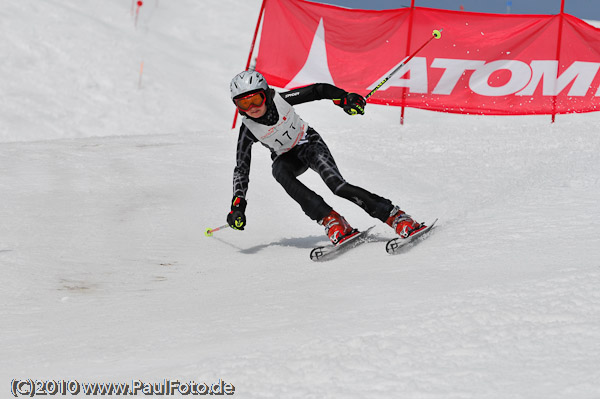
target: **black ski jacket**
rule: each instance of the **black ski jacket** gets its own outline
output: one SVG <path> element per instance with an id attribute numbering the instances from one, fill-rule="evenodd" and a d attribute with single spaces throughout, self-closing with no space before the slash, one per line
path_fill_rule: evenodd
<path id="1" fill-rule="evenodd" d="M 251 160 L 251 153 L 252 145 L 258 140 L 242 122 L 239 133 L 237 145 L 236 160 L 236 165 L 233 176 L 233 195 L 237 197 L 245 198 L 248 189 Z M 347 94 L 347 92 L 333 85 L 324 83 L 318 83 L 285 92 L 279 94 L 291 105 L 295 105 L 317 100 L 326 99 L 343 99 Z M 273 100 L 274 93 L 274 89 L 269 89 L 267 93 L 267 111 L 263 117 L 253 120 L 266 125 L 272 125 L 276 123 L 279 117 Z M 272 153 L 272 158 L 276 158 L 276 154 Z"/>

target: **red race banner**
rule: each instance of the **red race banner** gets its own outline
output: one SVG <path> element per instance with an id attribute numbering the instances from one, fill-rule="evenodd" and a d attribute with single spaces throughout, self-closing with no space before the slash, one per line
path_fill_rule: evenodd
<path id="1" fill-rule="evenodd" d="M 569 14 L 549 15 L 516 15 L 490 14 L 440 10 L 420 7 L 378 11 L 349 9 L 299 0 L 265 0 L 265 12 L 256 69 L 265 75 L 270 85 L 288 89 L 319 82 L 333 84 L 346 90 L 366 95 L 415 51 L 431 38 L 433 30 L 443 29 L 442 37 L 427 44 L 369 99 L 370 103 L 412 107 L 454 113 L 500 115 L 553 114 L 596 111 L 600 109 L 600 30 Z"/>

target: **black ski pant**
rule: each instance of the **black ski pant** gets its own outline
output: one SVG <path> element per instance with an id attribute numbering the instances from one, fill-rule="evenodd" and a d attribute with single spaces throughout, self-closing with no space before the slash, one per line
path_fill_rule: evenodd
<path id="1" fill-rule="evenodd" d="M 291 150 L 275 158 L 272 167 L 273 176 L 283 187 L 288 194 L 299 204 L 306 215 L 315 221 L 319 221 L 328 215 L 332 209 L 323 198 L 300 182 L 297 177 L 302 174 L 310 168 L 318 173 L 330 190 L 336 195 L 346 199 L 358 205 L 371 216 L 385 222 L 393 208 L 391 201 L 370 192 L 362 188 L 347 183 L 342 176 L 329 149 L 319 134 L 310 127 L 307 132 L 308 142 L 296 146 Z"/>

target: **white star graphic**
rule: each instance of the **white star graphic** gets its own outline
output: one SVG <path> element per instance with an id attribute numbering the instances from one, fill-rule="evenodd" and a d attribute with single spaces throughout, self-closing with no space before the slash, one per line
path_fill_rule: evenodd
<path id="1" fill-rule="evenodd" d="M 334 84 L 333 79 L 329 70 L 327 57 L 324 26 L 322 17 L 321 18 L 313 39 L 309 54 L 303 67 L 291 81 L 284 87 L 287 89 L 303 86 L 314 83 L 327 83 Z"/>

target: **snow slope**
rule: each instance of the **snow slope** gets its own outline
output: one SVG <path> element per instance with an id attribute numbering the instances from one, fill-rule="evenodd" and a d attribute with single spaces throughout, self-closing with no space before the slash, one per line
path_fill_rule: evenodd
<path id="1" fill-rule="evenodd" d="M 231 178 L 237 133 L 229 129 L 234 112 L 228 94 L 229 79 L 243 68 L 261 1 L 145 1 L 135 28 L 129 1 L 91 2 L 11 0 L 2 7 L 0 83 L 0 257 L 2 280 L 0 295 L 0 393 L 8 398 L 12 378 L 115 382 L 179 380 L 212 383 L 222 379 L 235 386 L 235 398 L 600 398 L 600 159 L 599 114 L 559 116 L 553 125 L 548 117 L 470 117 L 408 110 L 406 126 L 398 126 L 398 108 L 369 106 L 365 117 L 350 117 L 327 101 L 297 106 L 298 113 L 324 136 L 347 180 L 392 199 L 419 220 L 441 219 L 434 235 L 404 255 L 386 256 L 383 241 L 391 235 L 388 227 L 378 224 L 374 231 L 381 241 L 365 245 L 334 261 L 315 265 L 308 258 L 309 249 L 326 241 L 321 227 L 306 218 L 271 177 L 268 152 L 260 146 L 254 149 L 246 232 L 224 230 L 207 239 L 203 230 L 223 224 L 231 195 Z M 356 227 L 367 227 L 375 222 L 352 204 L 333 196 L 313 173 L 302 177 Z M 140 86 L 140 63 L 145 62 Z"/>

